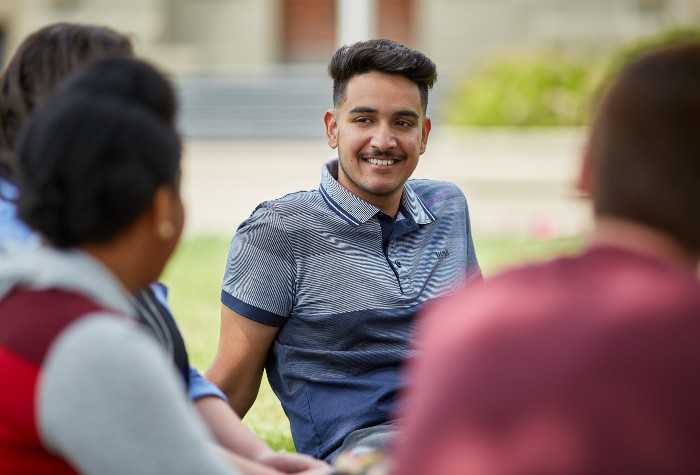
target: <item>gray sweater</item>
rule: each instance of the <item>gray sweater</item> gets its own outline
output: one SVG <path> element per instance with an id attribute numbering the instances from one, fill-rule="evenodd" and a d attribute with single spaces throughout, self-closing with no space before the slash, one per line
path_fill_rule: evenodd
<path id="1" fill-rule="evenodd" d="M 42 248 L 28 251 L 16 250 L 2 257 L 0 269 L 0 300 L 17 285 L 32 289 L 55 288 L 81 293 L 109 311 L 94 313 L 71 324 L 53 341 L 43 365 L 37 392 L 37 405 L 39 434 L 45 446 L 70 463 L 81 473 L 106 475 L 139 474 L 235 474 L 239 473 L 221 457 L 205 427 L 193 410 L 182 387 L 182 380 L 161 348 L 132 318 L 115 318 L 115 314 L 131 316 L 134 312 L 128 293 L 105 267 L 85 253 L 75 250 L 65 252 Z"/>

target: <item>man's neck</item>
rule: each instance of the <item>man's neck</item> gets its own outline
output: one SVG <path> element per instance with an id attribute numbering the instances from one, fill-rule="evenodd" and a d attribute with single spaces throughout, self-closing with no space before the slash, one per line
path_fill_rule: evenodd
<path id="1" fill-rule="evenodd" d="M 695 273 L 700 259 L 699 255 L 689 250 L 670 235 L 639 223 L 623 219 L 606 216 L 596 216 L 593 231 L 590 237 L 590 244 L 596 246 L 611 246 L 629 250 L 658 260 L 679 268 Z"/>

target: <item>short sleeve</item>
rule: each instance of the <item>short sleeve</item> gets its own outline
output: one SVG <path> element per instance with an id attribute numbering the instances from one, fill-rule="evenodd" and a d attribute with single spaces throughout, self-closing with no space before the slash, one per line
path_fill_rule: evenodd
<path id="1" fill-rule="evenodd" d="M 222 303 L 239 314 L 260 323 L 272 326 L 281 326 L 292 311 L 295 299 L 296 265 L 292 246 L 289 237 L 285 231 L 283 219 L 269 203 L 262 203 L 249 218 L 240 225 L 232 240 L 222 283 Z"/>
<path id="2" fill-rule="evenodd" d="M 16 205 L 14 201 L 17 196 L 17 188 L 11 183 L 0 178 L 0 252 L 16 247 L 31 245 L 38 243 L 38 236 L 18 217 Z"/>
<path id="3" fill-rule="evenodd" d="M 227 402 L 228 400 L 222 391 L 214 384 L 205 379 L 199 371 L 190 365 L 189 370 L 189 388 L 188 393 L 191 400 L 195 401 L 201 398 L 210 396 L 217 397 Z"/>

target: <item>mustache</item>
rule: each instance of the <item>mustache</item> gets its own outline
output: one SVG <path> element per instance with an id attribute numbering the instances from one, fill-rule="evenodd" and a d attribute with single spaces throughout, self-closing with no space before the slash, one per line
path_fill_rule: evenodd
<path id="1" fill-rule="evenodd" d="M 401 160 L 405 159 L 405 155 L 401 154 L 391 151 L 386 151 L 374 150 L 370 152 L 362 152 L 357 155 L 361 159 L 373 158 L 384 159 L 388 159 Z"/>

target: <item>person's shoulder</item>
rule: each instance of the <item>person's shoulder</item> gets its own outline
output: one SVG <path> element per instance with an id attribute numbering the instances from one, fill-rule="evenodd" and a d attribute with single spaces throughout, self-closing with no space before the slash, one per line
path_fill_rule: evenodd
<path id="1" fill-rule="evenodd" d="M 314 189 L 312 190 L 301 190 L 288 193 L 278 198 L 261 202 L 256 208 L 254 213 L 260 209 L 280 212 L 307 207 L 322 199 L 321 195 L 318 189 Z"/>
<path id="2" fill-rule="evenodd" d="M 533 303 L 539 300 L 547 300 L 564 287 L 561 282 L 566 282 L 566 276 L 577 272 L 582 263 L 580 255 L 571 256 L 562 256 L 539 262 L 516 265 L 494 273 L 482 282 L 477 282 L 465 285 L 460 291 L 441 300 L 440 304 L 456 310 L 466 305 L 473 312 L 488 314 L 496 310 L 500 311 L 511 305 L 522 310 L 526 303 Z"/>
<path id="3" fill-rule="evenodd" d="M 551 318 L 559 314 L 562 305 L 567 305 L 567 286 L 562 285 L 572 266 L 576 266 L 576 261 L 568 257 L 564 257 L 538 263 L 526 264 L 498 272 L 483 281 L 468 284 L 454 294 L 437 299 L 426 306 L 420 321 L 422 346 L 442 341 L 446 345 L 450 342 L 460 345 L 465 345 L 476 335 L 503 327 L 526 327 Z"/>
<path id="4" fill-rule="evenodd" d="M 410 187 L 424 202 L 433 201 L 438 201 L 453 198 L 457 198 L 465 200 L 462 190 L 455 184 L 451 182 L 426 179 L 410 179 L 407 183 Z"/>
<path id="5" fill-rule="evenodd" d="M 275 223 L 287 223 L 294 220 L 295 217 L 304 216 L 312 212 L 324 201 L 319 190 L 302 190 L 300 191 L 292 192 L 275 199 L 264 201 L 257 205 L 248 218 L 242 222 L 236 233 L 244 232 L 258 226 L 275 225 Z"/>
<path id="6" fill-rule="evenodd" d="M 426 207 L 435 213 L 439 213 L 449 210 L 463 210 L 467 209 L 467 201 L 462 191 L 458 186 L 451 182 L 425 179 L 412 179 L 406 182 L 410 188 Z"/>
<path id="7" fill-rule="evenodd" d="M 16 220 L 16 210 L 17 206 L 15 201 L 17 197 L 18 191 L 14 184 L 0 177 L 0 217 L 4 222 L 8 222 L 12 220 Z"/>
<path id="8" fill-rule="evenodd" d="M 17 206 L 15 201 L 18 194 L 18 189 L 12 182 L 0 177 L 0 253 L 5 252 L 12 247 L 25 246 L 34 246 L 39 242 L 39 238 L 29 226 L 20 219 L 17 214 Z"/>
<path id="9" fill-rule="evenodd" d="M 440 192 L 447 193 L 452 193 L 460 195 L 463 194 L 460 188 L 452 182 L 420 178 L 413 178 L 407 181 L 407 182 L 416 193 Z"/>

